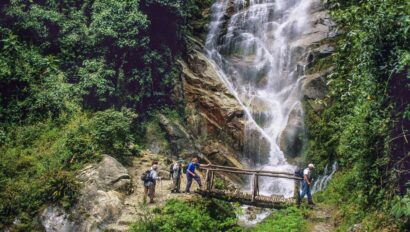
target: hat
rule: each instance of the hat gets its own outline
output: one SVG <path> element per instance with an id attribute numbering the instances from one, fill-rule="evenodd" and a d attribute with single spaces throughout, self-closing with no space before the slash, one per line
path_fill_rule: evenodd
<path id="1" fill-rule="evenodd" d="M 307 166 L 310 168 L 315 168 L 313 164 L 311 163 Z"/>

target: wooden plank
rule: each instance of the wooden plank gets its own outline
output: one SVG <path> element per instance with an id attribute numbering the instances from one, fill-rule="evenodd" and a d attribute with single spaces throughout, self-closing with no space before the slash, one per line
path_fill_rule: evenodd
<path id="1" fill-rule="evenodd" d="M 297 180 L 302 180 L 302 178 L 294 176 L 295 175 L 290 176 L 284 175 L 275 174 L 261 173 L 252 172 L 242 171 L 229 170 L 219 169 L 207 169 L 209 170 L 217 172 L 219 171 L 220 172 L 237 173 L 238 174 L 251 175 L 258 174 L 258 176 L 268 177 L 272 177 L 283 178 Z"/>
<path id="2" fill-rule="evenodd" d="M 294 173 L 284 172 L 280 172 L 265 170 L 260 170 L 244 169 L 233 167 L 225 166 L 210 164 L 209 166 L 205 167 L 200 167 L 203 169 L 211 169 L 215 168 L 220 169 L 231 170 L 240 171 L 261 173 L 274 174 L 278 174 L 289 175 L 294 176 Z"/>
<path id="3" fill-rule="evenodd" d="M 214 190 L 210 191 L 196 191 L 197 193 L 206 197 L 216 198 L 219 199 L 231 202 L 238 202 L 244 204 L 267 208 L 275 208 L 279 209 L 287 207 L 294 204 L 295 200 L 292 198 L 287 198 L 272 196 L 256 196 L 253 202 L 251 198 L 251 194 L 247 193 L 239 192 L 233 192 L 230 194 L 225 192 L 221 190 Z"/>

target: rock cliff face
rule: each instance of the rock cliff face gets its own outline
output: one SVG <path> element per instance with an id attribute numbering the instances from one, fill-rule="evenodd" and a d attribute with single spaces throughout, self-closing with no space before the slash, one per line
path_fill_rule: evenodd
<path id="1" fill-rule="evenodd" d="M 300 39 L 292 42 L 293 49 L 300 51 L 298 64 L 300 72 L 304 74 L 301 78 L 301 93 L 306 107 L 317 111 L 323 110 L 324 105 L 316 101 L 324 99 L 327 93 L 326 78 L 332 72 L 333 68 L 329 65 L 322 67 L 319 65 L 320 61 L 331 56 L 334 51 L 332 45 L 332 39 L 337 35 L 336 26 L 332 21 L 324 5 L 320 1 L 316 1 L 311 8 L 310 13 L 310 20 L 312 26 L 308 32 L 303 35 Z M 289 116 L 288 123 L 286 127 L 283 131 L 280 137 L 280 145 L 282 150 L 288 158 L 290 162 L 302 153 L 304 141 L 304 116 L 302 111 L 298 110 L 293 110 Z"/>
<path id="2" fill-rule="evenodd" d="M 188 55 L 187 59 L 180 62 L 182 69 L 182 82 L 183 98 L 185 102 L 185 110 L 187 114 L 187 130 L 191 133 L 192 139 L 197 143 L 197 149 L 212 161 L 221 164 L 227 164 L 237 166 L 241 166 L 237 159 L 241 154 L 243 150 L 244 132 L 244 113 L 242 108 L 235 98 L 224 85 L 218 76 L 218 74 L 214 67 L 206 57 L 200 52 L 196 50 L 192 50 Z"/>
<path id="3" fill-rule="evenodd" d="M 164 125 L 171 123 L 162 123 L 174 149 L 183 154 L 187 154 L 199 151 L 212 161 L 221 164 L 240 165 L 239 160 L 245 157 L 244 153 L 252 153 L 251 149 L 269 149 L 269 145 L 260 142 L 260 136 L 254 131 L 245 130 L 245 116 L 242 107 L 221 81 L 213 64 L 200 52 L 199 40 L 195 40 L 195 49 L 191 49 L 184 60 L 179 61 L 182 68 L 182 82 L 180 98 L 184 100 L 187 119 L 186 124 L 173 126 L 181 129 L 171 130 Z M 324 105 L 319 104 L 317 100 L 323 99 L 327 94 L 325 77 L 333 71 L 331 66 L 317 68 L 318 61 L 330 56 L 334 50 L 330 40 L 336 36 L 335 26 L 323 4 L 318 0 L 312 6 L 310 12 L 311 28 L 299 39 L 292 42 L 292 46 L 295 51 L 300 74 L 305 74 L 301 78 L 301 93 L 305 103 L 315 110 L 322 110 Z M 301 154 L 304 142 L 304 112 L 300 109 L 290 113 L 287 126 L 283 131 L 280 137 L 280 145 L 286 156 L 292 160 Z M 224 16 L 224 21 L 228 22 L 232 14 L 233 1 L 228 6 Z M 175 132 L 185 131 L 177 134 L 185 135 L 176 139 Z M 244 143 L 245 136 L 250 142 Z M 245 3 L 244 7 L 250 5 Z"/>
<path id="4" fill-rule="evenodd" d="M 80 196 L 77 203 L 70 212 L 66 212 L 61 208 L 57 206 L 50 206 L 44 210 L 40 217 L 41 221 L 47 232 L 69 232 L 74 231 L 85 232 L 104 231 L 104 226 L 109 223 L 116 220 L 119 216 L 123 207 L 123 201 L 124 195 L 130 193 L 131 189 L 131 179 L 126 169 L 116 160 L 110 156 L 104 155 L 102 161 L 87 166 L 80 171 L 77 178 L 83 186 L 80 192 Z"/>

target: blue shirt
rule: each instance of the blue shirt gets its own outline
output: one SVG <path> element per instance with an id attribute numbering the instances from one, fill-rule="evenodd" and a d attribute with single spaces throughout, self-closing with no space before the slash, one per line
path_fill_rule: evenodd
<path id="1" fill-rule="evenodd" d="M 195 164 L 191 162 L 188 164 L 187 170 L 192 171 L 190 172 L 194 173 L 196 168 L 200 166 L 199 163 Z M 190 174 L 188 171 L 187 174 Z"/>

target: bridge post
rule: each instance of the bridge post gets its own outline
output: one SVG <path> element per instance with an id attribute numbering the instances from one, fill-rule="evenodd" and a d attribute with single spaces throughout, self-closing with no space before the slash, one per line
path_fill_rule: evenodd
<path id="1" fill-rule="evenodd" d="M 213 187 L 214 177 L 214 171 L 210 171 L 210 176 L 209 187 L 209 191 L 211 191 Z"/>
<path id="2" fill-rule="evenodd" d="M 293 181 L 295 182 L 294 187 L 294 195 L 293 197 L 296 201 L 297 203 L 300 197 L 300 180 L 296 179 Z"/>
<path id="3" fill-rule="evenodd" d="M 258 176 L 255 172 L 252 176 L 252 197 L 251 201 L 254 202 L 255 202 L 255 197 L 257 196 L 259 187 L 258 184 Z"/>
<path id="4" fill-rule="evenodd" d="M 206 191 L 209 191 L 210 190 L 209 187 L 210 171 L 208 169 L 206 170 L 205 185 Z"/>

